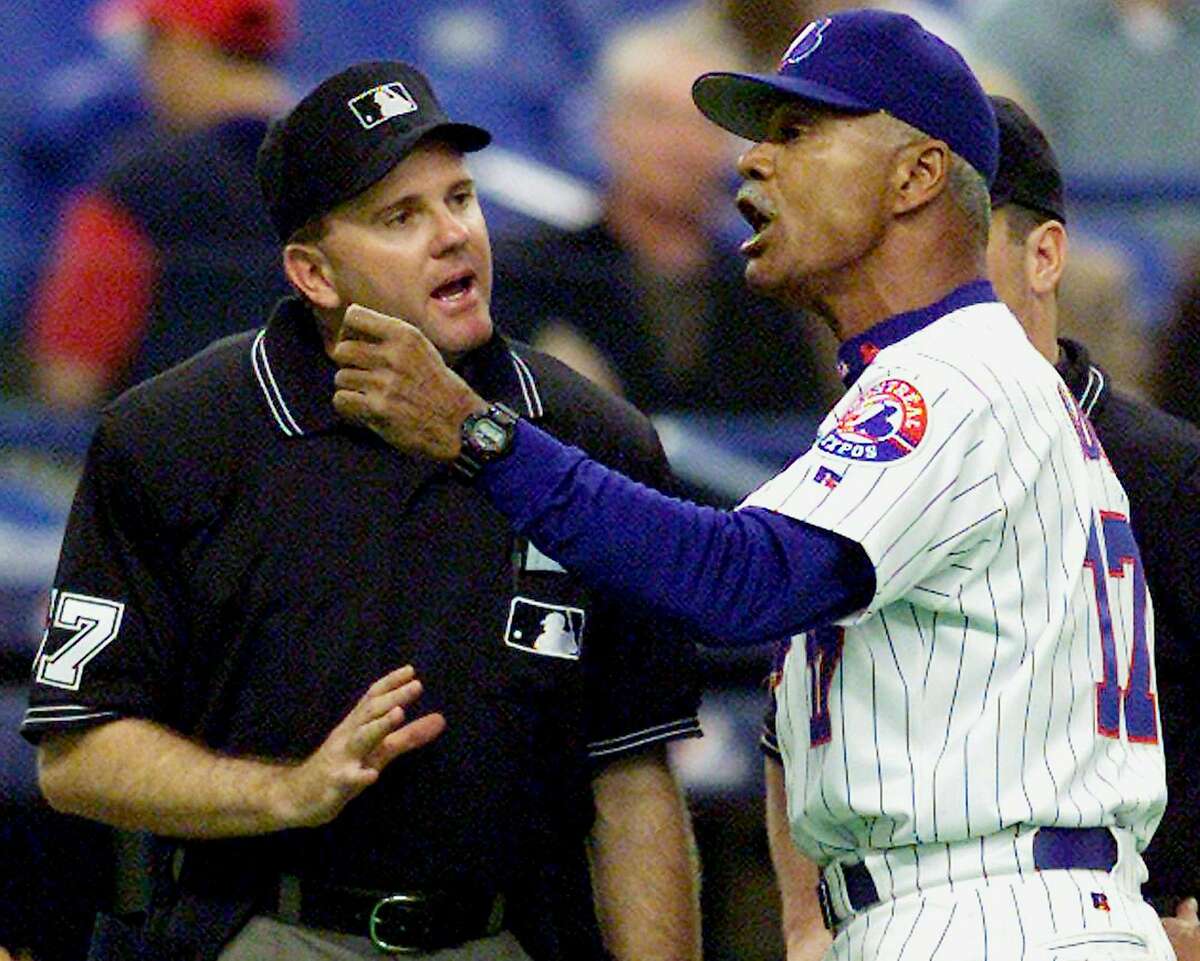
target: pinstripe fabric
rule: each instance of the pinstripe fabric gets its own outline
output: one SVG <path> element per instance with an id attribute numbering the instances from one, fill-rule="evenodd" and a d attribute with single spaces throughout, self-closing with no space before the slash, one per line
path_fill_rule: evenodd
<path id="1" fill-rule="evenodd" d="M 1143 849 L 1163 812 L 1165 789 L 1161 745 L 1102 735 L 1097 731 L 1097 684 L 1105 679 L 1095 581 L 1086 565 L 1090 531 L 1104 510 L 1128 516 L 1127 500 L 1105 458 L 1087 459 L 1057 375 L 1029 344 L 1017 323 L 1002 305 L 984 302 L 955 311 L 883 349 L 823 424 L 812 450 L 745 500 L 852 538 L 864 546 L 877 571 L 876 595 L 867 609 L 844 621 L 842 657 L 824 698 L 808 666 L 804 638 L 793 639 L 778 690 L 777 737 L 785 765 L 792 832 L 799 846 L 820 863 L 861 861 L 867 853 L 986 837 L 1013 825 L 1119 826 Z M 837 958 L 950 956 L 963 958 L 954 931 L 987 931 L 967 898 L 930 919 L 882 905 L 856 924 L 853 940 L 839 939 Z M 905 383 L 920 394 L 928 418 L 915 449 L 886 461 L 838 456 L 821 439 L 848 422 L 886 383 Z M 1119 683 L 1125 688 L 1133 645 L 1133 576 L 1107 577 Z M 829 742 L 810 746 L 810 718 L 824 704 L 829 711 Z M 944 887 L 951 876 L 947 866 L 928 864 L 921 882 Z M 839 475 L 835 486 L 811 482 L 821 466 Z M 1015 935 L 1010 918 L 1003 936 Z"/>

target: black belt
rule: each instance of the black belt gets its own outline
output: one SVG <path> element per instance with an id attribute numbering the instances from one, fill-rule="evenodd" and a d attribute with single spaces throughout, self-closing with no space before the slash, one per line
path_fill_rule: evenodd
<path id="1" fill-rule="evenodd" d="M 443 949 L 499 933 L 504 928 L 505 898 L 497 892 L 432 890 L 382 891 L 337 886 L 286 875 L 279 880 L 278 905 L 269 910 L 272 915 L 285 922 L 365 937 L 381 952 L 391 954 L 425 952 Z"/>
<path id="2" fill-rule="evenodd" d="M 1033 838 L 1033 853 L 1034 867 L 1038 870 L 1093 870 L 1110 871 L 1116 864 L 1118 857 L 1117 843 L 1110 829 L 1101 827 L 1072 829 L 1068 828 L 1040 827 Z M 855 913 L 871 908 L 881 900 L 870 872 L 863 863 L 842 865 L 847 902 Z M 832 932 L 838 921 L 827 882 L 823 875 L 816 889 L 825 926 Z"/>

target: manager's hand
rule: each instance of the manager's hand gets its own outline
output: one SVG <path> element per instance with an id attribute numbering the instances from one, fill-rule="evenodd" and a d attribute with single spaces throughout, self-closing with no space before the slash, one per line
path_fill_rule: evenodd
<path id="1" fill-rule="evenodd" d="M 340 417 L 369 428 L 397 449 L 447 462 L 458 456 L 460 448 L 460 426 L 468 414 L 485 411 L 488 405 L 449 367 L 429 340 L 416 328 L 406 322 L 355 304 L 347 309 L 337 344 L 330 355 L 338 366 L 333 404 Z"/>

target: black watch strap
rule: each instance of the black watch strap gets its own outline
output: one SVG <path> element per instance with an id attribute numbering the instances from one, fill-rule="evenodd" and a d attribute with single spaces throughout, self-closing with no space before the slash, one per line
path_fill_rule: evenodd
<path id="1" fill-rule="evenodd" d="M 467 415 L 460 428 L 461 450 L 453 465 L 464 477 L 473 478 L 484 466 L 507 455 L 511 449 L 515 428 L 520 416 L 513 410 L 500 402 L 493 402 L 484 412 Z"/>

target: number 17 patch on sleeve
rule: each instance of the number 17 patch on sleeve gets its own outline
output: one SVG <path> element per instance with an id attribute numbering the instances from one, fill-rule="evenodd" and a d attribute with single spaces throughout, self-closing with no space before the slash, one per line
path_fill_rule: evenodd
<path id="1" fill-rule="evenodd" d="M 52 594 L 48 627 L 35 662 L 34 677 L 36 682 L 58 688 L 75 691 L 80 688 L 84 668 L 116 638 L 119 631 L 125 607 L 121 602 L 64 591 L 56 591 Z"/>

